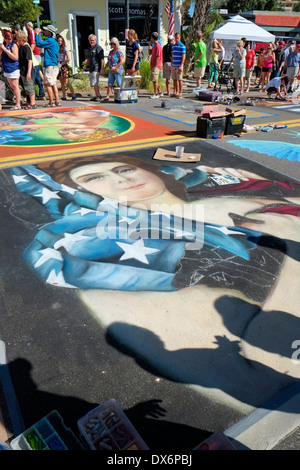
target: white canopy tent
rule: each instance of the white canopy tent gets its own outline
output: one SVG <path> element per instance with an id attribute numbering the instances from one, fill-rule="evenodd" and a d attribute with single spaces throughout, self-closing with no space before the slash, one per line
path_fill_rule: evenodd
<path id="1" fill-rule="evenodd" d="M 235 48 L 237 41 L 244 37 L 249 41 L 253 43 L 260 42 L 258 43 L 263 43 L 274 42 L 275 36 L 271 34 L 267 31 L 250 21 L 239 15 L 236 15 L 228 20 L 223 26 L 216 30 L 212 34 L 212 39 L 218 39 L 222 40 L 223 45 L 225 49 L 225 56 L 224 61 L 229 62 L 232 56 L 233 49 Z"/>
<path id="2" fill-rule="evenodd" d="M 218 39 L 236 41 L 240 40 L 243 37 L 250 41 L 259 42 L 273 42 L 276 37 L 264 29 L 252 22 L 239 15 L 236 15 L 228 20 L 227 22 L 218 29 L 213 32 L 213 39 Z"/>

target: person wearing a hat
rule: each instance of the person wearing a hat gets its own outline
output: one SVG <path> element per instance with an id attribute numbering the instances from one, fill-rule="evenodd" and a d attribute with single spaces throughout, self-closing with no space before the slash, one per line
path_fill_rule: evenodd
<path id="1" fill-rule="evenodd" d="M 151 35 L 151 40 L 149 43 L 148 52 L 151 57 L 150 64 L 151 70 L 151 74 L 150 79 L 153 83 L 154 90 L 154 94 L 149 98 L 158 98 L 162 95 L 159 92 L 159 83 L 158 85 L 159 74 L 162 64 L 163 58 L 161 45 L 158 41 L 158 37 L 159 37 L 157 32 L 153 32 Z M 153 48 L 152 46 L 153 43 Z"/>
<path id="2" fill-rule="evenodd" d="M 202 39 L 203 35 L 201 31 L 197 31 L 196 34 L 196 39 L 197 43 L 194 56 L 194 76 L 196 80 L 196 85 L 199 89 L 201 86 L 201 80 L 203 77 L 205 73 L 207 63 L 206 54 L 206 45 Z"/>
<path id="3" fill-rule="evenodd" d="M 163 54 L 163 77 L 165 80 L 167 96 L 170 96 L 170 88 L 171 72 L 172 50 L 172 46 L 174 43 L 174 37 L 173 35 L 169 35 L 167 44 L 163 46 L 162 52 Z"/>
<path id="4" fill-rule="evenodd" d="M 44 107 L 49 107 L 60 106 L 59 96 L 57 87 L 56 83 L 59 70 L 58 63 L 59 47 L 58 43 L 55 38 L 55 34 L 57 30 L 54 25 L 50 24 L 43 27 L 43 32 L 47 39 L 42 41 L 39 37 L 40 30 L 37 27 L 36 32 L 35 41 L 37 46 L 44 49 L 44 82 L 49 99 L 49 103 Z"/>
<path id="5" fill-rule="evenodd" d="M 34 75 L 33 80 L 34 83 L 37 83 L 39 91 L 39 98 L 44 100 L 46 99 L 41 75 L 40 70 L 41 56 L 41 52 L 40 48 L 36 46 L 35 39 L 35 33 L 32 22 L 27 22 L 26 27 L 28 38 L 28 44 L 29 44 L 35 59 L 35 65 L 33 64 Z"/>

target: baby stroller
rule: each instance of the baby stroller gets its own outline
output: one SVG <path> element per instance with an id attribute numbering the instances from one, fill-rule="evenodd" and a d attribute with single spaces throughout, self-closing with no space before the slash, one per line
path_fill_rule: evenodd
<path id="1" fill-rule="evenodd" d="M 220 70 L 218 78 L 218 82 L 216 85 L 215 89 L 221 91 L 222 86 L 223 84 L 226 88 L 227 93 L 228 93 L 234 90 L 234 86 L 232 74 L 233 73 L 233 69 L 232 64 L 228 63 L 230 64 L 222 64 L 221 70 Z"/>

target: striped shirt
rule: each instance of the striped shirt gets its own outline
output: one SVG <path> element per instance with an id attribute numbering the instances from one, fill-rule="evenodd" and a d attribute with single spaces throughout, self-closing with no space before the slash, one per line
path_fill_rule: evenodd
<path id="1" fill-rule="evenodd" d="M 183 43 L 179 42 L 180 43 L 175 43 L 172 47 L 172 66 L 177 67 L 179 67 L 181 64 L 183 55 L 186 54 L 186 49 Z"/>

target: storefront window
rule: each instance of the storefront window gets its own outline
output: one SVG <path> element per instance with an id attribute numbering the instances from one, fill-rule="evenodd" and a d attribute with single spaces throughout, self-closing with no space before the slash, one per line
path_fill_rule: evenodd
<path id="1" fill-rule="evenodd" d="M 40 0 L 40 2 L 39 7 L 40 5 L 43 9 L 42 16 L 41 14 L 40 20 L 51 20 L 50 15 L 50 13 L 49 0 Z"/>
<path id="2" fill-rule="evenodd" d="M 146 45 L 150 38 L 151 32 L 158 31 L 158 6 L 159 0 L 152 0 L 151 4 L 145 1 L 137 1 L 129 2 L 129 28 L 134 29 L 137 33 L 139 41 L 141 45 Z M 120 0 L 118 1 L 109 1 L 109 31 L 110 37 L 117 37 L 121 44 L 125 44 L 125 35 L 126 13 L 125 1 Z"/>

